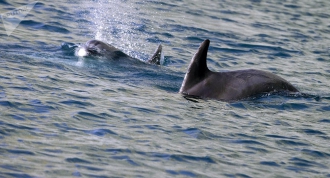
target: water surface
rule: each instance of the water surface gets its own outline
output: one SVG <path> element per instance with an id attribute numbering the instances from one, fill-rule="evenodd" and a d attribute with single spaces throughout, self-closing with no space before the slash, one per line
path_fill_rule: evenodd
<path id="1" fill-rule="evenodd" d="M 330 64 L 330 10 L 330 2 L 325 0 L 313 1 L 302 0 L 298 1 L 255 0 L 245 1 L 165 1 L 89 1 L 61 0 L 56 2 L 46 1 L 38 2 L 9 37 L 4 26 L 0 26 L 0 177 L 330 177 L 330 117 Z M 208 61 L 209 68 L 215 71 L 224 71 L 251 68 L 270 71 L 288 80 L 306 95 L 278 95 L 260 96 L 230 103 L 213 100 L 187 100 L 178 93 L 182 80 L 192 57 L 203 39 L 211 39 Z M 82 60 L 74 55 L 74 46 L 95 38 L 108 42 L 135 58 L 147 60 L 160 42 L 164 46 L 165 60 L 161 67 L 139 63 L 134 65 L 111 61 L 87 59 Z M 1 14 L 32 2 L 1 0 Z"/>

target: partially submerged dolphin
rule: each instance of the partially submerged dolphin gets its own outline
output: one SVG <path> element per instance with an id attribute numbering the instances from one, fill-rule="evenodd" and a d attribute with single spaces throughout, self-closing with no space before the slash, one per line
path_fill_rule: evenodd
<path id="1" fill-rule="evenodd" d="M 272 92 L 286 91 L 287 92 L 299 92 L 294 86 L 284 79 L 272 73 L 264 71 L 252 69 L 223 72 L 213 72 L 208 69 L 206 60 L 208 49 L 210 42 L 209 40 L 205 40 L 200 46 L 197 52 L 192 59 L 191 62 L 180 89 L 180 93 L 190 96 L 208 99 L 216 99 L 224 101 L 234 101 L 250 97 L 255 95 Z"/>
<path id="2" fill-rule="evenodd" d="M 89 41 L 88 41 L 77 50 L 76 54 L 83 57 L 88 56 L 103 56 L 108 59 L 115 60 L 127 59 L 130 60 L 139 60 L 129 56 L 113 46 L 104 42 L 97 40 L 91 40 Z M 162 56 L 162 47 L 160 44 L 152 56 L 145 62 L 152 64 L 160 65 L 160 63 Z"/>

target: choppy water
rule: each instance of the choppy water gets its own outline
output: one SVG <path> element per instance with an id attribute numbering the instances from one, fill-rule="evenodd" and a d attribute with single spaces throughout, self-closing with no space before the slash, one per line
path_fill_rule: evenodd
<path id="1" fill-rule="evenodd" d="M 56 1 L 39 1 L 9 37 L 4 26 L 0 25 L 0 177 L 330 177 L 330 89 L 330 0 L 311 1 L 307 0 L 295 0 L 205 1 L 189 0 L 160 2 L 156 1 L 89 1 L 62 0 Z M 271 95 L 229 103 L 211 100 L 187 100 L 177 93 L 191 58 L 202 41 L 207 38 L 212 41 L 208 57 L 208 66 L 215 71 L 219 71 L 252 68 L 270 71 L 281 76 L 308 95 L 298 96 Z M 146 60 L 160 42 L 164 45 L 165 64 L 161 67 L 144 64 L 129 65 L 124 63 L 101 61 L 87 59 L 83 62 L 73 55 L 74 44 L 84 43 L 93 37 L 110 43 L 136 58 Z M 0 14 L 32 2 L 0 0 Z"/>

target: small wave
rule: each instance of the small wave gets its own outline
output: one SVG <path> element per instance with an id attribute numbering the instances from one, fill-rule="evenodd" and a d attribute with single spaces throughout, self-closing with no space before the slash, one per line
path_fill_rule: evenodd
<path id="1" fill-rule="evenodd" d="M 45 24 L 41 22 L 39 22 L 32 20 L 23 20 L 20 24 L 28 28 L 32 28 L 38 30 L 44 30 L 50 32 L 54 32 L 66 34 L 72 33 L 67 29 L 63 27 L 65 26 L 61 24 L 54 25 L 51 25 Z"/>
<path id="2" fill-rule="evenodd" d="M 105 136 L 107 134 L 113 135 L 117 135 L 116 133 L 108 129 L 97 129 L 93 130 L 89 130 L 85 131 L 87 133 L 102 137 L 103 136 Z"/>
<path id="3" fill-rule="evenodd" d="M 182 175 L 180 176 L 191 177 L 198 177 L 196 174 L 191 171 L 184 170 L 178 171 L 170 170 L 166 170 L 166 172 L 174 176 L 178 176 Z"/>
<path id="4" fill-rule="evenodd" d="M 275 142 L 279 145 L 290 146 L 309 146 L 309 144 L 297 141 L 289 140 L 278 140 Z"/>
<path id="5" fill-rule="evenodd" d="M 263 165 L 275 167 L 280 167 L 280 165 L 275 162 L 271 161 L 263 161 L 259 163 L 262 165 Z"/>
<path id="6" fill-rule="evenodd" d="M 73 158 L 66 158 L 66 161 L 70 163 L 78 163 L 83 164 L 81 163 L 86 164 L 92 164 L 92 163 L 86 160 L 79 158 L 75 158 L 77 157 Z"/>

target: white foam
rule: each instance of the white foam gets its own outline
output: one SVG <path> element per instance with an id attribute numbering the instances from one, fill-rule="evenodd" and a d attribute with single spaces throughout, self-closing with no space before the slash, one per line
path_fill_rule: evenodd
<path id="1" fill-rule="evenodd" d="M 79 57 L 78 62 L 75 63 L 76 66 L 81 67 L 84 65 L 84 62 L 82 58 L 80 58 Z"/>
<path id="2" fill-rule="evenodd" d="M 77 53 L 77 56 L 83 57 L 88 55 L 88 53 L 85 48 L 81 48 L 77 51 L 76 55 Z"/>

